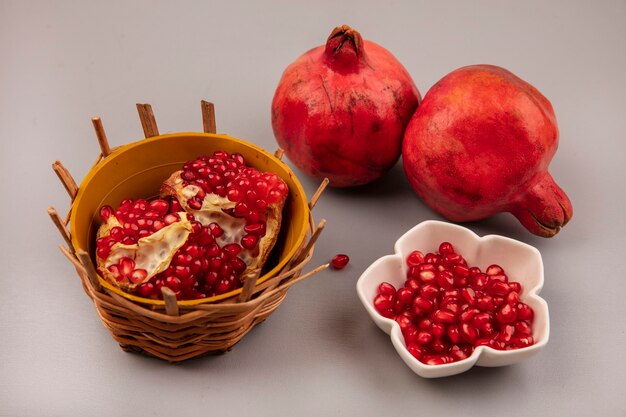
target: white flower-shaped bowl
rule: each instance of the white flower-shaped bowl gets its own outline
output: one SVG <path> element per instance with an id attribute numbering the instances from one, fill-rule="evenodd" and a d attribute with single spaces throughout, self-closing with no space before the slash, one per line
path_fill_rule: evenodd
<path id="1" fill-rule="evenodd" d="M 398 239 L 394 246 L 395 254 L 382 257 L 365 270 L 357 282 L 357 293 L 366 310 L 378 327 L 390 336 L 393 345 L 402 359 L 414 372 L 423 377 L 432 378 L 448 376 L 465 372 L 475 365 L 486 367 L 496 367 L 514 364 L 526 359 L 540 351 L 547 344 L 549 337 L 549 319 L 548 304 L 537 295 L 542 289 L 544 278 L 542 258 L 537 249 L 524 243 L 508 238 L 496 235 L 489 235 L 480 237 L 468 229 L 457 225 L 438 221 L 426 221 L 417 225 Z M 436 253 L 440 243 L 445 241 L 451 243 L 457 252 L 467 260 L 469 266 L 477 266 L 484 270 L 491 264 L 498 264 L 504 269 L 510 280 L 519 282 L 522 286 L 521 301 L 529 305 L 534 311 L 533 332 L 534 344 L 524 348 L 503 351 L 484 346 L 478 346 L 470 357 L 460 361 L 438 365 L 428 365 L 421 362 L 411 355 L 407 349 L 400 327 L 394 320 L 384 317 L 377 312 L 373 304 L 380 283 L 388 282 L 398 289 L 404 285 L 407 269 L 405 260 L 412 251 L 419 250 L 425 254 L 429 252 Z"/>

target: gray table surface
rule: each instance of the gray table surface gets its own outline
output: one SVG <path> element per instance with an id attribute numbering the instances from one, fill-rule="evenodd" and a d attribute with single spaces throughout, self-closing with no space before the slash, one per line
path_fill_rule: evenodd
<path id="1" fill-rule="evenodd" d="M 319 415 L 626 416 L 625 250 L 626 108 L 626 1 L 526 2 L 328 1 L 214 2 L 21 2 L 4 0 L 0 4 L 0 168 L 2 172 L 0 214 L 0 416 L 154 416 Z M 421 220 L 441 218 L 422 204 L 407 185 L 400 163 L 380 182 L 354 190 L 327 190 L 315 211 L 329 222 L 310 266 L 322 263 L 338 252 L 348 252 L 353 260 L 343 273 L 327 271 L 294 287 L 278 310 L 228 354 L 172 365 L 142 356 L 122 352 L 104 328 L 68 262 L 59 254 L 60 237 L 45 214 L 48 204 L 67 211 L 68 199 L 49 165 L 60 158 L 78 181 L 84 177 L 98 152 L 89 117 L 100 115 L 113 146 L 142 138 L 134 103 L 151 102 L 162 132 L 201 130 L 200 99 L 216 102 L 218 131 L 246 139 L 273 151 L 276 146 L 270 126 L 270 101 L 283 68 L 301 53 L 323 42 L 334 25 L 350 23 L 366 37 L 388 47 L 408 69 L 422 93 L 449 71 L 468 64 L 489 63 L 505 66 L 540 89 L 554 103 L 562 138 L 550 171 L 574 202 L 574 220 L 553 240 L 530 236 L 508 213 L 468 225 L 474 232 L 504 234 L 538 247 L 545 261 L 546 281 L 542 295 L 550 305 L 552 332 L 547 349 L 522 364 L 498 369 L 477 368 L 458 376 L 435 380 L 420 379 L 403 364 L 386 336 L 371 321 L 356 297 L 355 282 L 363 270 L 378 257 L 390 253 L 397 237 Z M 316 189 L 316 181 L 301 177 L 308 195 Z"/>

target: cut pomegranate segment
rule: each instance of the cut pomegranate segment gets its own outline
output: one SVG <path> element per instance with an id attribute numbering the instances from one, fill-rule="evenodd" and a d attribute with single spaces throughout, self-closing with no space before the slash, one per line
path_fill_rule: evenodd
<path id="1" fill-rule="evenodd" d="M 205 226 L 209 226 L 216 242 L 221 246 L 237 244 L 241 251 L 239 258 L 247 264 L 243 276 L 258 275 L 277 239 L 282 220 L 282 210 L 289 192 L 286 183 L 274 173 L 262 172 L 247 166 L 242 155 L 236 153 L 230 154 L 218 150 L 212 155 L 202 156 L 183 165 L 183 169 L 172 174 L 161 186 L 161 197 L 175 199 L 186 212 L 193 214 L 196 220 Z"/>
<path id="2" fill-rule="evenodd" d="M 211 156 L 203 156 L 185 164 L 183 170 L 174 173 L 161 187 L 162 198 L 151 200 L 123 200 L 117 210 L 105 205 L 99 210 L 103 223 L 97 232 L 96 251 L 97 269 L 105 279 L 123 290 L 147 298 L 162 298 L 161 287 L 171 288 L 178 299 L 196 299 L 218 295 L 239 288 L 246 277 L 259 274 L 277 239 L 282 219 L 282 211 L 288 192 L 286 184 L 274 173 L 263 173 L 247 166 L 242 155 L 217 151 Z"/>
<path id="3" fill-rule="evenodd" d="M 374 301 L 374 307 L 383 317 L 393 318 L 400 326 L 407 349 L 413 356 L 425 364 L 436 365 L 462 360 L 470 356 L 476 347 L 481 345 L 500 350 L 516 349 L 532 345 L 534 341 L 531 327 L 534 315 L 531 307 L 520 301 L 523 286 L 517 281 L 509 282 L 504 269 L 498 265 L 490 265 L 484 272 L 476 266 L 469 267 L 463 257 L 457 253 L 451 243 L 444 242 L 439 245 L 439 252 L 423 254 L 419 251 L 413 251 L 406 257 L 407 277 L 404 286 L 396 290 L 391 284 L 384 282 L 379 285 Z"/>

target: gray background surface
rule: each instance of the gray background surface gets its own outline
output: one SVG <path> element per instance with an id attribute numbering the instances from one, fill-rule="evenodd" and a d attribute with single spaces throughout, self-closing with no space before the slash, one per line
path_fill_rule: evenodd
<path id="1" fill-rule="evenodd" d="M 17 2 L 2 0 L 0 4 L 0 190 L 0 285 L 0 416 L 30 416 L 321 415 L 626 416 L 625 252 L 624 193 L 626 142 L 626 1 L 565 2 L 287 1 L 257 2 Z M 545 261 L 546 281 L 542 295 L 550 305 L 552 333 L 546 350 L 520 365 L 497 369 L 477 368 L 455 377 L 428 381 L 415 375 L 402 363 L 387 337 L 367 317 L 355 294 L 356 279 L 372 261 L 390 252 L 397 237 L 420 221 L 439 218 L 410 191 L 399 163 L 382 181 L 357 190 L 327 190 L 315 211 L 329 222 L 310 266 L 322 263 L 338 252 L 350 253 L 352 264 L 343 272 L 326 271 L 294 287 L 280 308 L 228 354 L 174 365 L 121 351 L 100 322 L 71 267 L 56 249 L 62 241 L 45 213 L 48 204 L 67 211 L 67 196 L 49 166 L 60 158 L 78 181 L 84 177 L 99 151 L 89 117 L 100 115 L 113 146 L 143 138 L 134 105 L 139 101 L 153 104 L 161 132 L 201 130 L 200 99 L 216 102 L 218 131 L 241 137 L 271 150 L 276 148 L 270 124 L 270 103 L 282 70 L 301 53 L 324 42 L 334 25 L 350 23 L 366 37 L 390 49 L 409 71 L 423 95 L 440 78 L 459 66 L 484 62 L 504 66 L 536 86 L 553 102 L 562 136 L 559 148 L 550 172 L 569 195 L 576 210 L 571 224 L 550 241 L 530 235 L 508 213 L 468 226 L 476 232 L 504 234 L 538 247 Z M 316 189 L 316 181 L 300 178 L 309 196 Z"/>

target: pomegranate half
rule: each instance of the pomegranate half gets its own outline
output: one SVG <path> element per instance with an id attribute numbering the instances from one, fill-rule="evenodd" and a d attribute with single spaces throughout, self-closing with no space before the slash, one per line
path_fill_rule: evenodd
<path id="1" fill-rule="evenodd" d="M 428 206 L 450 220 L 459 222 L 479 220 L 500 212 L 511 212 L 532 233 L 545 237 L 554 236 L 570 220 L 573 210 L 570 200 L 548 172 L 548 166 L 557 149 L 559 135 L 554 111 L 549 101 L 534 87 L 505 69 L 489 65 L 476 65 L 457 69 L 443 78 L 430 89 L 411 120 L 405 133 L 402 153 L 405 172 L 412 187 Z"/>
<path id="2" fill-rule="evenodd" d="M 400 155 L 403 132 L 421 97 L 409 74 L 391 53 L 384 48 L 370 41 L 364 41 L 359 33 L 346 25 L 334 28 L 325 45 L 314 48 L 304 54 L 286 68 L 276 90 L 272 104 L 272 125 L 276 139 L 291 161 L 305 173 L 318 179 L 329 178 L 331 186 L 344 187 L 366 184 L 382 176 L 396 163 Z"/>

